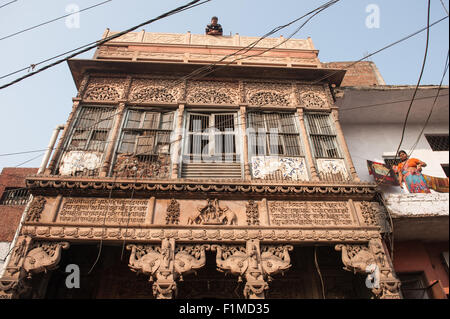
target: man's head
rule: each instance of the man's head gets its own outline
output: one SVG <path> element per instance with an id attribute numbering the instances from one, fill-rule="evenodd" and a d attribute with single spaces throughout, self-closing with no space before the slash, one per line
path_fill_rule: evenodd
<path id="1" fill-rule="evenodd" d="M 211 21 L 212 25 L 217 25 L 218 21 L 218 17 L 214 16 L 211 18 Z"/>

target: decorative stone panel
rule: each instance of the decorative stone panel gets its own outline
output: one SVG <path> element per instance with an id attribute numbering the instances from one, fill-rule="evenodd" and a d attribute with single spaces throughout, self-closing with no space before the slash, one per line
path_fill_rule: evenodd
<path id="1" fill-rule="evenodd" d="M 298 181 L 305 181 L 309 180 L 305 159 L 298 157 L 289 157 L 267 156 L 253 156 L 251 160 L 253 178 L 260 179 L 280 179 Z"/>
<path id="2" fill-rule="evenodd" d="M 326 93 L 324 90 L 323 86 L 319 85 L 310 86 L 308 85 L 299 85 L 298 88 L 298 95 L 302 105 L 308 109 L 315 109 L 319 110 L 324 109 L 330 109 L 330 102 Z"/>
<path id="3" fill-rule="evenodd" d="M 84 95 L 84 100 L 101 101 L 115 101 L 124 97 L 125 85 L 125 79 L 117 78 L 94 78 L 96 77 L 90 79 L 89 83 Z"/>
<path id="4" fill-rule="evenodd" d="M 290 83 L 286 83 L 256 82 L 245 82 L 245 95 L 246 101 L 249 105 L 254 106 L 291 106 L 295 104 L 295 97 L 292 93 L 292 87 Z"/>
<path id="5" fill-rule="evenodd" d="M 182 84 L 175 80 L 157 79 L 135 79 L 132 84 L 130 92 L 130 101 L 135 102 L 148 103 L 153 102 L 176 103 L 180 99 L 182 92 Z"/>
<path id="6" fill-rule="evenodd" d="M 188 81 L 187 83 L 186 102 L 193 104 L 225 104 L 229 105 L 232 104 L 236 105 L 239 104 L 239 82 L 230 82 L 208 81 Z"/>

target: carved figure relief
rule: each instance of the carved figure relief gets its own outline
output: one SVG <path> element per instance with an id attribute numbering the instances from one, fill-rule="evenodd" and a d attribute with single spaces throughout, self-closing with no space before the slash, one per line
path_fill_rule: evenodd
<path id="1" fill-rule="evenodd" d="M 289 245 L 260 247 L 258 240 L 249 240 L 245 247 L 239 246 L 213 245 L 211 249 L 217 252 L 216 259 L 216 263 L 219 271 L 223 271 L 238 276 L 239 283 L 245 277 L 246 283 L 244 290 L 244 297 L 251 299 L 263 299 L 265 296 L 265 292 L 269 287 L 267 282 L 272 280 L 272 275 L 285 271 L 291 267 L 290 258 L 288 251 L 292 251 L 293 247 Z"/>
<path id="2" fill-rule="evenodd" d="M 129 266 L 135 272 L 150 276 L 149 282 L 153 282 L 153 292 L 156 299 L 170 299 L 176 297 L 177 286 L 176 280 L 183 281 L 183 276 L 194 272 L 204 266 L 206 261 L 205 250 L 209 249 L 209 245 L 180 245 L 175 248 L 175 240 L 164 238 L 161 243 L 161 246 L 153 245 L 135 245 L 133 244 L 127 245 L 127 249 L 131 251 Z"/>
<path id="3" fill-rule="evenodd" d="M 26 218 L 26 222 L 37 222 L 41 219 L 41 214 L 44 209 L 46 202 L 45 198 L 41 196 L 38 196 L 33 199 L 33 201 L 30 206 Z"/>
<path id="4" fill-rule="evenodd" d="M 193 224 L 214 225 L 237 225 L 237 219 L 236 214 L 227 207 L 226 206 L 223 208 L 219 206 L 218 199 L 212 200 L 208 198 L 206 206 L 201 206 L 197 208 L 197 212 L 194 212 L 188 219 L 187 223 L 191 225 Z"/>
<path id="5" fill-rule="evenodd" d="M 25 258 L 23 265 L 24 270 L 27 272 L 30 278 L 32 274 L 43 272 L 47 273 L 47 271 L 57 268 L 59 262 L 61 258 L 61 253 L 62 249 L 68 249 L 70 245 L 68 242 L 36 242 L 32 244 Z"/>
<path id="6" fill-rule="evenodd" d="M 175 199 L 171 199 L 171 200 L 166 212 L 166 224 L 177 224 L 179 223 L 180 209 L 180 205 Z"/>
<path id="7" fill-rule="evenodd" d="M 344 269 L 356 273 L 368 274 L 366 281 L 366 286 L 371 289 L 372 292 L 376 298 L 385 299 L 396 299 L 400 298 L 400 282 L 395 275 L 392 267 L 389 263 L 383 249 L 380 239 L 373 239 L 369 241 L 368 246 L 356 245 L 336 245 L 335 249 L 342 252 L 342 261 L 345 265 Z"/>

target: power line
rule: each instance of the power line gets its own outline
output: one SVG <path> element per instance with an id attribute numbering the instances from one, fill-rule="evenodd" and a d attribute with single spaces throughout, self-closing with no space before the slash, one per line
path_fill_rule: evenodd
<path id="1" fill-rule="evenodd" d="M 117 38 L 135 30 L 141 27 L 155 22 L 162 19 L 181 12 L 190 9 L 208 2 L 213 0 L 205 0 L 201 2 L 198 0 L 194 0 L 184 5 L 172 10 L 165 13 L 155 18 L 146 21 L 142 23 L 130 28 L 126 30 L 105 38 L 101 40 L 93 42 L 73 50 L 67 52 L 46 60 L 47 61 L 52 60 L 56 58 L 66 54 L 70 52 L 78 51 L 62 59 L 58 60 L 35 71 L 31 72 L 8 83 L 4 85 L 0 86 L 0 90 L 6 88 L 23 80 L 27 78 L 35 75 L 79 55 L 97 47 L 113 39 Z M 8 76 L 19 72 L 29 68 L 27 67 L 4 76 L 0 78 L 1 79 Z M 32 69 L 39 64 L 45 63 L 42 61 L 37 64 L 31 64 Z"/>
<path id="2" fill-rule="evenodd" d="M 440 0 L 441 3 L 443 8 L 447 14 L 448 16 L 449 14 L 449 13 L 445 5 L 442 0 Z"/>
<path id="3" fill-rule="evenodd" d="M 427 24 L 427 27 L 425 27 L 409 35 L 405 36 L 405 37 L 390 44 L 389 44 L 382 48 L 350 64 L 344 68 L 342 68 L 332 73 L 320 78 L 317 80 L 311 83 L 312 84 L 313 84 L 317 83 L 334 75 L 343 70 L 345 70 L 362 61 L 367 58 L 379 53 L 389 48 L 410 38 L 426 30 L 427 30 L 427 34 L 431 27 L 450 17 L 446 16 L 436 21 L 431 24 Z"/>
<path id="4" fill-rule="evenodd" d="M 15 0 L 11 1 L 5 4 L 0 6 L 0 9 L 9 5 L 18 1 L 19 0 Z"/>
<path id="5" fill-rule="evenodd" d="M 11 153 L 0 154 L 0 157 L 7 156 L 17 155 L 24 154 L 34 153 L 39 152 L 45 151 L 48 149 L 41 149 L 41 150 L 25 151 L 21 152 Z"/>
<path id="6" fill-rule="evenodd" d="M 6 39 L 7 39 L 20 34 L 34 29 L 59 20 L 75 14 L 80 13 L 99 6 L 112 1 L 113 0 L 107 0 L 102 2 L 86 8 L 82 9 L 78 11 L 67 14 L 50 20 L 36 25 L 22 30 L 8 35 L 1 38 L 0 37 L 0 41 Z"/>

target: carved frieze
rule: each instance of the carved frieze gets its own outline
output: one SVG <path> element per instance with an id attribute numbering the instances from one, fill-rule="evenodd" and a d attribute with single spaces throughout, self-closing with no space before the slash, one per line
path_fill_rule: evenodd
<path id="1" fill-rule="evenodd" d="M 290 83 L 286 83 L 256 82 L 245 82 L 245 93 L 246 101 L 249 105 L 256 106 L 290 106 L 294 105 L 294 98 Z"/>
<path id="2" fill-rule="evenodd" d="M 239 104 L 239 86 L 238 82 L 230 82 L 208 81 L 187 81 L 186 101 L 189 103 L 196 104 L 218 104 L 235 105 Z"/>
<path id="3" fill-rule="evenodd" d="M 347 202 L 311 202 L 289 201 L 269 201 L 268 204 L 269 208 L 270 224 L 280 226 L 291 226 L 295 225 L 300 226 L 318 226 L 322 227 L 331 226 L 349 226 L 354 224 L 353 218 Z"/>
<path id="4" fill-rule="evenodd" d="M 46 202 L 45 198 L 41 196 L 38 196 L 33 199 L 33 201 L 30 206 L 26 217 L 26 221 L 29 222 L 39 222 L 41 217 L 41 214 L 45 207 Z"/>
<path id="5" fill-rule="evenodd" d="M 84 95 L 84 100 L 101 101 L 115 101 L 119 99 L 124 97 L 125 79 L 107 77 L 109 78 L 97 78 L 93 77 L 90 80 L 87 88 Z"/>
<path id="6" fill-rule="evenodd" d="M 136 102 L 147 103 L 152 102 L 175 103 L 180 99 L 182 92 L 182 87 L 181 83 L 175 80 L 163 79 L 134 79 L 131 86 L 130 95 L 130 102 Z"/>
<path id="7" fill-rule="evenodd" d="M 391 228 L 389 223 L 387 219 L 387 213 L 384 207 L 382 207 L 379 203 L 375 202 L 370 202 L 364 201 L 359 203 L 359 207 L 364 220 L 364 224 L 371 226 L 379 226 L 382 233 L 389 232 Z"/>
<path id="8" fill-rule="evenodd" d="M 318 110 L 325 109 L 329 109 L 332 102 L 327 91 L 326 91 L 322 85 L 297 85 L 297 93 L 302 105 L 308 109 Z"/>

